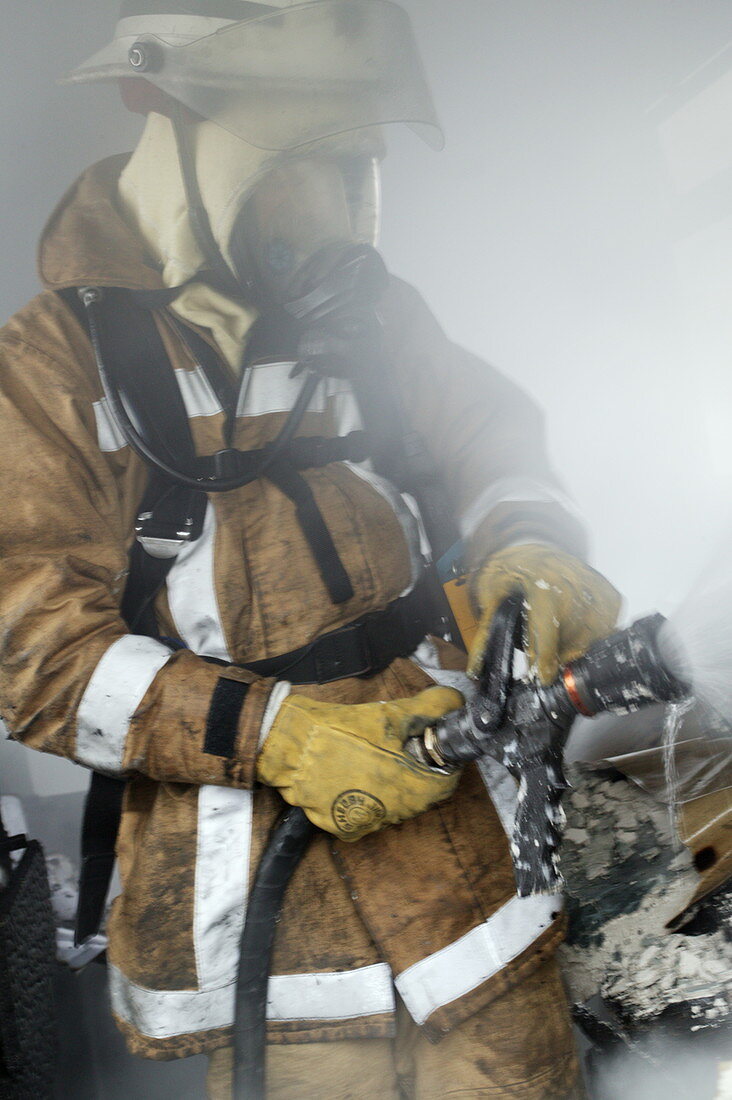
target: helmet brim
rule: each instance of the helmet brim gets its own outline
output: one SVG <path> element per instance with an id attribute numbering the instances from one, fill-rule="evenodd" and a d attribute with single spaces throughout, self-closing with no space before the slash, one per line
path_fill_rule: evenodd
<path id="1" fill-rule="evenodd" d="M 66 76 L 65 83 L 86 83 L 139 75 L 198 115 L 211 120 L 256 147 L 269 150 L 288 150 L 352 130 L 398 122 L 407 124 L 434 148 L 442 148 L 443 140 L 407 13 L 391 0 L 315 0 L 252 19 L 230 23 L 205 36 L 175 43 L 156 35 L 120 36 Z M 157 61 L 152 69 L 136 73 L 129 60 L 130 47 L 141 40 Z"/>

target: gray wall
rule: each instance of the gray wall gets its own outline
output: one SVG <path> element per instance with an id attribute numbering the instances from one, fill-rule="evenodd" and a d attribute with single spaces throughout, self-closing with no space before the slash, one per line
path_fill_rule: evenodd
<path id="1" fill-rule="evenodd" d="M 394 130 L 385 170 L 384 252 L 392 269 L 419 285 L 452 336 L 500 366 L 534 393 L 545 406 L 554 461 L 591 526 L 595 561 L 627 595 L 629 613 L 672 609 L 687 590 L 726 527 L 732 475 L 732 398 L 729 240 L 732 148 L 728 44 L 732 35 L 732 8 L 720 0 L 408 0 L 447 137 L 445 152 L 433 154 L 407 131 Z M 53 78 L 105 40 L 117 9 L 111 1 L 5 4 L 1 186 L 4 256 L 0 286 L 0 320 L 35 292 L 34 246 L 45 217 L 78 171 L 95 158 L 131 146 L 139 126 L 117 103 L 115 91 L 57 88 Z M 76 769 L 33 757 L 14 746 L 0 746 L 3 788 L 22 794 L 67 793 L 82 786 Z"/>

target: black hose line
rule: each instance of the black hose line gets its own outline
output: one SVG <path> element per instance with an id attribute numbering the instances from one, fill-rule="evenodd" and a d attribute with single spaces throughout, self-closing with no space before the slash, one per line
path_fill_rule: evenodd
<path id="1" fill-rule="evenodd" d="M 276 927 L 289 882 L 306 850 L 315 829 L 299 806 L 285 811 L 275 828 L 259 865 L 248 903 L 246 919 L 240 943 L 240 954 L 235 1006 L 233 1100 L 265 1100 L 266 1016 L 267 994 L 271 955 Z"/>

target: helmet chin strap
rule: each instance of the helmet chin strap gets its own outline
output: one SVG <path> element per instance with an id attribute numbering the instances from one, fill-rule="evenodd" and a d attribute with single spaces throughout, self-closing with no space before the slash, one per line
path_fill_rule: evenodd
<path id="1" fill-rule="evenodd" d="M 251 298 L 252 287 L 247 280 L 240 281 L 226 262 L 213 233 L 208 213 L 205 207 L 199 185 L 189 127 L 189 113 L 184 106 L 176 101 L 171 117 L 192 232 L 218 290 L 236 299 Z"/>

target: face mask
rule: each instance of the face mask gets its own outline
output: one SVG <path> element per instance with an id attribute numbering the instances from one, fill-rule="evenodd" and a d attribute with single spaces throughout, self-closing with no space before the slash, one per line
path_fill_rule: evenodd
<path id="1" fill-rule="evenodd" d="M 303 290 L 303 276 L 313 258 L 327 251 L 332 255 L 356 243 L 375 244 L 378 225 L 379 203 L 379 175 L 377 158 L 366 153 L 337 155 L 337 150 L 321 150 L 317 155 L 292 157 L 269 171 L 246 202 L 234 224 L 227 250 L 230 261 L 242 286 L 249 287 L 258 304 L 281 303 L 297 298 Z"/>

